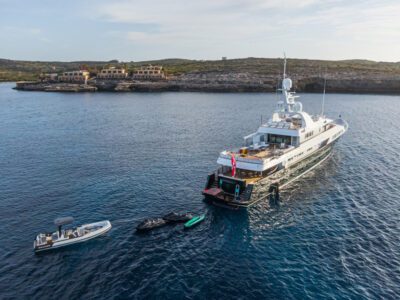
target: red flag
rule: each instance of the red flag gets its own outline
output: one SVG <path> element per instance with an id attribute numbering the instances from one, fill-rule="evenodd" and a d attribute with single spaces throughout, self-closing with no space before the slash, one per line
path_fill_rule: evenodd
<path id="1" fill-rule="evenodd" d="M 231 154 L 231 159 L 232 173 L 232 177 L 234 177 L 236 173 L 236 160 L 234 154 Z"/>

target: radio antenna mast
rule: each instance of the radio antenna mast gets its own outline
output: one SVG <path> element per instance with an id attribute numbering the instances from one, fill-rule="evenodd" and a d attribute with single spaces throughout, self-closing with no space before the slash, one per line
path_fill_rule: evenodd
<path id="1" fill-rule="evenodd" d="M 326 78 L 324 75 L 324 86 L 323 91 L 322 104 L 322 108 L 321 115 L 323 118 L 324 112 L 325 101 L 326 85 Z"/>
<path id="2" fill-rule="evenodd" d="M 285 80 L 286 76 L 286 54 L 284 51 L 284 66 L 283 77 Z"/>

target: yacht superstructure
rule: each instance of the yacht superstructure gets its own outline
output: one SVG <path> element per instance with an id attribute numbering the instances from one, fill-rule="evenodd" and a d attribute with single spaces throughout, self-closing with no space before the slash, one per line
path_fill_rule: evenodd
<path id="1" fill-rule="evenodd" d="M 275 111 L 267 123 L 261 125 L 256 132 L 244 137 L 244 146 L 238 149 L 222 151 L 217 160 L 219 167 L 216 171 L 208 176 L 203 195 L 215 204 L 223 204 L 235 207 L 247 207 L 265 198 L 269 195 L 278 191 L 292 181 L 300 177 L 329 157 L 331 146 L 348 130 L 348 124 L 340 117 L 335 120 L 325 117 L 323 113 L 313 116 L 304 111 L 302 103 L 295 100 L 299 97 L 291 92 L 292 82 L 286 75 L 286 58 L 282 83 L 282 100 L 278 101 Z"/>

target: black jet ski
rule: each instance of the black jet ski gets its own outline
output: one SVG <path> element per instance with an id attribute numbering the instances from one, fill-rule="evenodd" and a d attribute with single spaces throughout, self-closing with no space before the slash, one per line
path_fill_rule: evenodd
<path id="1" fill-rule="evenodd" d="M 163 217 L 164 220 L 171 223 L 186 222 L 193 218 L 193 215 L 189 213 L 179 213 L 171 212 Z"/>
<path id="2" fill-rule="evenodd" d="M 153 218 L 151 219 L 146 219 L 139 224 L 136 228 L 136 230 L 142 232 L 147 231 L 163 226 L 167 224 L 167 221 L 162 218 Z"/>

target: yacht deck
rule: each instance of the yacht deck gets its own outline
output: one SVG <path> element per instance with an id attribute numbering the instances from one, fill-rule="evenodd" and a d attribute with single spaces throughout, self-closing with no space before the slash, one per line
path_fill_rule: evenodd
<path id="1" fill-rule="evenodd" d="M 286 145 L 284 147 L 280 147 L 276 144 L 266 144 L 265 146 L 261 146 L 257 149 L 251 148 L 252 147 L 247 147 L 241 148 L 238 152 L 232 151 L 228 151 L 226 152 L 229 156 L 233 154 L 235 155 L 239 154 L 240 156 L 237 160 L 248 159 L 254 159 L 259 160 L 276 157 L 288 152 L 289 151 L 295 148 L 294 146 L 290 146 Z"/>
<path id="2" fill-rule="evenodd" d="M 241 171 L 236 172 L 234 178 L 242 180 L 246 182 L 246 186 L 248 184 L 254 184 L 264 177 L 262 177 L 260 174 L 261 173 L 251 172 L 246 172 L 241 170 Z M 231 177 L 232 175 L 231 171 L 227 171 L 225 172 L 219 173 L 227 177 Z"/>

